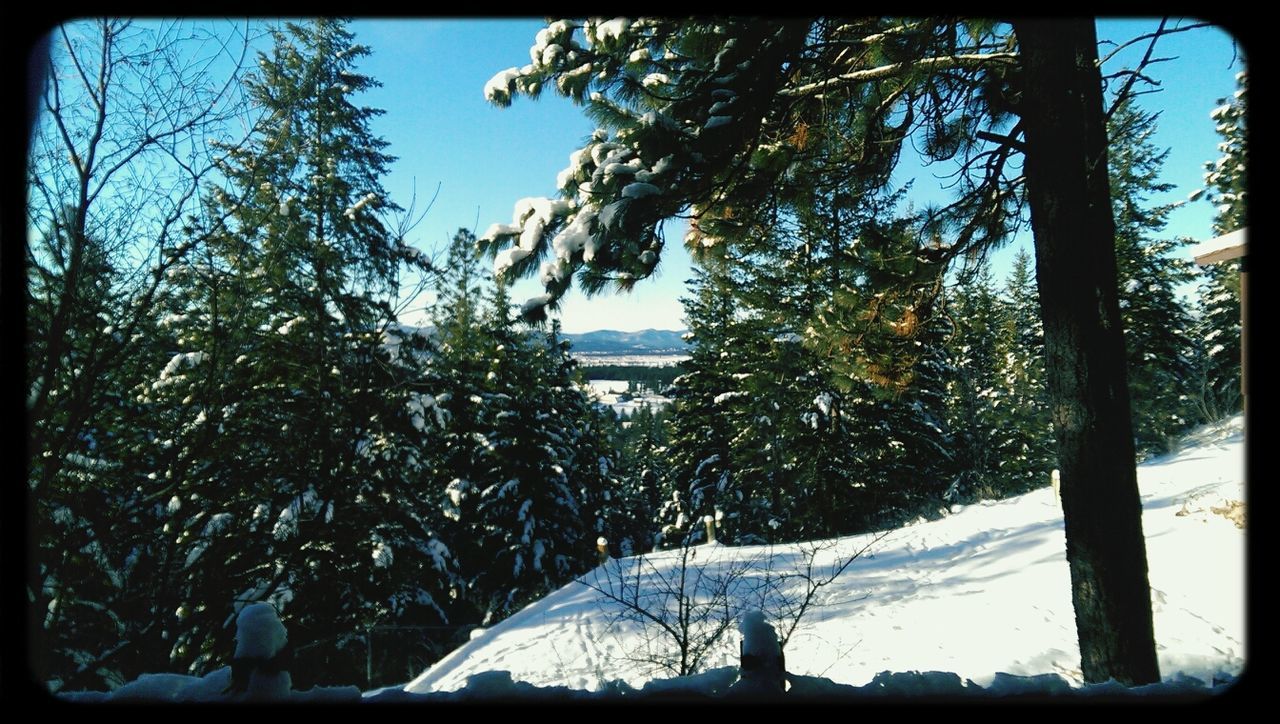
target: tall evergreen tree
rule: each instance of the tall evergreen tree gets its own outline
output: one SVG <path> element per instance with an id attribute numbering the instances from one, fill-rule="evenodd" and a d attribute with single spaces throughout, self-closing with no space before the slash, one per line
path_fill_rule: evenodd
<path id="1" fill-rule="evenodd" d="M 832 185 L 816 181 L 838 153 L 841 138 L 815 130 L 804 143 L 809 156 L 796 163 L 795 173 L 810 175 L 814 183 L 783 201 L 771 234 L 735 246 L 734 260 L 745 280 L 736 287 L 741 301 L 760 321 L 761 350 L 750 357 L 754 365 L 748 399 L 765 401 L 769 407 L 755 414 L 745 432 L 751 433 L 759 422 L 770 421 L 760 446 L 774 452 L 765 470 L 775 479 L 767 486 L 773 497 L 772 515 L 783 523 L 776 532 L 788 540 L 828 536 L 871 529 L 921 513 L 908 490 L 919 482 L 937 480 L 941 446 L 914 449 L 904 440 L 879 433 L 915 431 L 924 408 L 913 403 L 928 381 L 928 374 L 912 380 L 912 374 L 928 367 L 921 361 L 932 353 L 912 325 L 892 326 L 857 306 L 868 298 L 886 302 L 883 276 L 865 273 L 869 265 L 882 272 L 892 265 L 876 254 L 881 238 L 892 235 L 905 241 L 911 223 L 895 216 L 901 193 L 882 190 L 855 175 Z M 880 394 L 866 380 L 870 374 L 897 386 L 894 393 Z M 896 464 L 905 462 L 914 470 L 900 477 Z M 909 259 L 916 246 L 913 240 L 901 246 Z M 925 440 L 907 433 L 906 439 Z"/>
<path id="2" fill-rule="evenodd" d="M 734 319 L 735 306 L 726 277 L 712 269 L 697 269 L 691 284 L 691 296 L 683 299 L 691 346 L 691 357 L 682 363 L 683 373 L 675 381 L 675 397 L 669 453 L 670 474 L 658 514 L 660 524 L 658 544 L 665 547 L 705 539 L 700 520 L 706 515 L 714 515 L 720 492 L 728 489 L 732 482 L 730 459 L 731 430 L 720 407 L 735 393 L 731 373 L 726 371 L 723 360 L 731 355 L 728 339 Z"/>
<path id="3" fill-rule="evenodd" d="M 756 307 L 731 340 L 735 348 L 744 352 L 733 371 L 738 390 L 727 418 L 733 428 L 731 459 L 735 477 L 734 498 L 723 504 L 730 539 L 743 542 L 785 541 L 821 536 L 836 509 L 844 508 L 852 497 L 848 482 L 853 472 L 846 467 L 848 442 L 832 385 L 816 355 L 799 344 L 799 336 L 794 331 L 796 319 L 781 327 Z"/>
<path id="4" fill-rule="evenodd" d="M 463 516 L 464 504 L 482 481 L 479 471 L 477 436 L 483 434 L 487 424 L 478 401 L 487 384 L 490 361 L 484 336 L 478 333 L 483 317 L 483 282 L 472 235 L 468 231 L 458 230 L 448 248 L 442 282 L 431 310 L 434 371 L 440 381 L 442 393 L 435 399 L 446 420 L 440 444 L 432 460 L 436 474 L 445 476 L 442 505 L 447 518 L 459 522 Z M 460 528 L 451 534 L 462 548 L 470 542 Z"/>
<path id="5" fill-rule="evenodd" d="M 707 253 L 699 296 L 685 301 L 693 334 L 692 372 L 716 384 L 706 394 L 685 396 L 675 412 L 677 436 L 672 446 L 691 461 L 708 462 L 692 471 L 718 470 L 714 509 L 697 510 L 681 499 L 679 511 L 695 522 L 706 514 L 721 515 L 722 539 L 744 542 L 795 540 L 875 529 L 939 510 L 942 490 L 937 487 L 951 460 L 940 393 L 949 372 L 941 352 L 943 330 L 938 319 L 922 321 L 918 328 L 876 322 L 856 342 L 848 332 L 832 343 L 827 332 L 832 320 L 849 309 L 832 295 L 872 295 L 872 286 L 850 255 L 848 236 L 882 233 L 886 226 L 879 217 L 890 204 L 860 203 L 845 190 L 839 194 L 815 194 L 792 201 L 785 217 L 764 240 L 742 244 L 731 257 Z M 815 343 L 846 344 L 860 355 L 835 364 L 832 356 L 799 343 L 807 336 Z M 885 394 L 853 372 L 878 366 L 901 387 Z M 723 434 L 679 437 L 700 416 L 710 416 L 705 430 L 717 425 Z M 715 299 L 727 313 L 701 318 Z M 863 339 L 878 336 L 878 351 L 863 355 L 874 346 Z M 910 350 L 904 359 L 894 360 L 893 348 Z"/>
<path id="6" fill-rule="evenodd" d="M 1041 487 L 1049 482 L 1051 471 L 1057 468 L 1057 459 L 1045 372 L 1044 333 L 1039 309 L 1040 303 L 1030 254 L 1019 249 L 1005 284 L 1006 315 L 999 339 L 999 348 L 1003 357 L 1001 379 L 1006 411 L 1002 425 L 1006 436 L 1005 448 L 1014 452 L 1003 461 L 1004 494 L 1017 494 Z"/>
<path id="7" fill-rule="evenodd" d="M 1009 452 L 1002 443 L 1009 431 L 1002 416 L 1007 414 L 1010 402 L 1005 398 L 1000 376 L 1004 364 L 999 343 L 1006 312 L 991 283 L 989 271 L 983 266 L 967 284 L 958 286 L 948 305 L 948 314 L 956 323 L 955 333 L 948 345 L 955 374 L 947 383 L 948 428 L 953 431 L 955 465 L 944 497 L 948 502 L 967 503 L 983 498 L 999 497 L 1003 491 L 1002 468 Z"/>
<path id="8" fill-rule="evenodd" d="M 940 312 L 943 268 L 933 257 L 945 249 L 938 239 L 921 239 L 927 227 L 918 217 L 894 213 L 901 193 L 874 194 L 855 187 L 846 191 L 843 205 L 838 194 L 831 212 L 807 220 L 807 235 L 823 253 L 825 293 L 802 326 L 808 348 L 814 351 L 839 391 L 823 393 L 822 415 L 829 423 L 847 425 L 845 442 L 853 454 L 848 475 L 855 487 L 838 533 L 881 528 L 940 511 L 952 462 L 952 442 L 946 424 L 945 391 L 952 374 L 943 346 L 952 333 L 952 321 Z"/>
<path id="9" fill-rule="evenodd" d="M 917 348 L 912 352 L 913 362 L 900 373 L 907 380 L 896 393 L 886 395 L 884 388 L 864 382 L 855 383 L 844 410 L 854 420 L 854 444 L 861 457 L 863 479 L 870 490 L 872 505 L 861 517 L 859 530 L 881 529 L 921 517 L 934 518 L 941 512 L 949 483 L 946 473 L 954 467 L 951 435 L 946 426 L 945 394 L 948 381 L 954 374 L 944 348 L 945 339 L 951 334 L 950 319 L 921 309 L 923 322 L 909 334 Z"/>
<path id="10" fill-rule="evenodd" d="M 341 21 L 290 23 L 274 34 L 274 48 L 259 60 L 259 76 L 248 82 L 251 97 L 274 121 L 271 132 L 229 152 L 223 170 L 229 190 L 215 189 L 208 202 L 221 210 L 202 259 L 178 268 L 173 282 L 182 291 L 169 319 L 178 348 L 144 396 L 160 409 L 168 444 L 156 461 L 180 555 L 173 572 L 181 590 L 172 639 L 172 659 L 199 672 L 230 651 L 234 610 L 249 601 L 272 600 L 296 639 L 337 639 L 338 646 L 363 635 L 369 626 L 393 623 L 435 624 L 444 620 L 452 555 L 437 534 L 438 507 L 416 479 L 424 461 L 422 432 L 435 424 L 430 408 L 436 391 L 425 387 L 420 354 L 425 342 L 414 335 L 399 336 L 391 306 L 401 263 L 418 263 L 418 255 L 387 229 L 380 212 L 395 212 L 379 181 L 392 160 L 368 124 L 380 111 L 356 105 L 353 96 L 377 83 L 355 71 L 355 62 L 371 51 L 357 43 Z M 344 676 L 336 663 L 330 671 L 299 669 L 299 682 Z"/>
<path id="11" fill-rule="evenodd" d="M 1241 383 L 1241 305 L 1240 274 L 1245 260 L 1237 259 L 1211 265 L 1204 269 L 1200 293 L 1199 322 L 1196 337 L 1198 363 L 1195 377 L 1200 387 L 1195 397 L 1203 421 L 1213 421 L 1239 410 L 1243 402 Z M 1239 87 L 1231 99 L 1221 99 L 1211 114 L 1222 141 L 1218 146 L 1223 155 L 1215 161 L 1206 163 L 1206 197 L 1216 208 L 1213 230 L 1218 236 L 1248 227 L 1248 136 L 1247 119 L 1248 75 L 1242 71 L 1237 77 Z"/>
<path id="12" fill-rule="evenodd" d="M 956 325 L 956 332 L 947 345 L 955 371 L 947 384 L 948 425 L 955 447 L 945 499 L 953 503 L 1014 496 L 1049 484 L 1054 463 L 1053 436 L 1044 378 L 1043 343 L 1035 285 L 1030 258 L 1024 249 L 1018 251 L 1002 291 L 994 288 L 987 269 L 980 266 L 968 282 L 957 287 L 948 302 L 948 315 Z"/>
<path id="13" fill-rule="evenodd" d="M 618 479 L 617 487 L 603 491 L 600 532 L 610 541 L 610 548 L 624 556 L 645 553 L 653 549 L 656 531 L 655 517 L 662 504 L 668 476 L 667 448 L 669 440 L 667 427 L 672 417 L 668 409 L 653 410 L 646 404 L 624 419 L 613 419 L 613 447 L 617 452 L 617 466 L 614 472 Z"/>
<path id="14" fill-rule="evenodd" d="M 1116 251 L 1121 313 L 1124 326 L 1136 448 L 1140 454 L 1166 451 L 1191 422 L 1188 382 L 1192 377 L 1190 332 L 1193 320 L 1178 298 L 1178 288 L 1192 280 L 1191 264 L 1178 253 L 1186 241 L 1159 237 L 1175 204 L 1152 205 L 1150 196 L 1170 190 L 1173 186 L 1158 179 L 1168 151 L 1158 151 L 1151 142 L 1157 117 L 1140 109 L 1130 101 L 1122 104 L 1109 121 L 1109 165 L 1113 211 L 1116 225 Z"/>
<path id="15" fill-rule="evenodd" d="M 1222 140 L 1218 147 L 1222 154 L 1218 160 L 1206 163 L 1205 183 L 1207 187 L 1206 199 L 1216 207 L 1214 226 L 1215 233 L 1224 234 L 1249 226 L 1248 199 L 1248 73 L 1242 70 L 1236 77 L 1238 88 L 1230 98 L 1218 99 L 1219 105 L 1210 115 Z"/>
<path id="16" fill-rule="evenodd" d="M 444 483 L 442 500 L 460 559 L 463 598 L 473 609 L 474 617 L 489 626 L 584 570 L 593 559 L 598 514 L 604 493 L 613 483 L 604 423 L 573 379 L 575 365 L 558 333 L 542 334 L 519 328 L 503 283 L 491 284 L 480 275 L 473 235 L 461 230 L 449 248 L 449 281 L 434 312 L 439 349 L 434 363 L 449 397 L 437 400 L 446 414 L 443 445 L 435 459 L 434 476 Z"/>

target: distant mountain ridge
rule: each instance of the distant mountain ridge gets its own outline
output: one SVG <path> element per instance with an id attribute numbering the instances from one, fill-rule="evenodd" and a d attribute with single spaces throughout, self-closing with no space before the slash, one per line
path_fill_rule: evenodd
<path id="1" fill-rule="evenodd" d="M 576 353 L 589 354 L 687 354 L 687 347 L 683 336 L 687 330 L 667 330 L 648 329 L 640 331 L 628 332 L 612 330 L 599 330 L 583 333 L 562 335 L 572 342 L 572 351 Z"/>

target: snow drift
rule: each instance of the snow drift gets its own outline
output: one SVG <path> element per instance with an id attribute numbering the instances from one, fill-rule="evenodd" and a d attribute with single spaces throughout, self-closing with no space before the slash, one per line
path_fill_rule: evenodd
<path id="1" fill-rule="evenodd" d="M 947 518 L 891 531 L 820 592 L 785 648 L 786 666 L 792 677 L 821 677 L 850 686 L 866 686 L 882 672 L 944 671 L 983 687 L 1008 686 L 1012 678 L 1055 674 L 1072 687 L 1083 685 L 1071 598 L 1061 508 L 1049 487 L 1019 497 L 959 508 Z M 1138 466 L 1160 668 L 1166 683 L 1193 677 L 1208 684 L 1236 677 L 1244 668 L 1244 539 L 1242 505 L 1244 499 L 1243 418 L 1202 429 L 1180 452 Z M 610 565 L 660 578 L 678 567 L 679 550 L 639 558 L 610 562 L 536 602 L 454 651 L 404 687 L 410 693 L 455 691 L 480 672 L 503 670 L 519 683 L 603 691 L 621 681 L 634 688 L 672 674 L 654 663 L 664 639 L 598 590 Z M 807 560 L 804 544 L 738 548 L 714 545 L 696 547 L 688 563 L 691 573 L 746 569 L 761 577 Z M 871 535 L 837 539 L 814 556 L 816 571 L 869 544 Z M 701 670 L 738 665 L 737 636 L 729 635 L 703 659 Z"/>

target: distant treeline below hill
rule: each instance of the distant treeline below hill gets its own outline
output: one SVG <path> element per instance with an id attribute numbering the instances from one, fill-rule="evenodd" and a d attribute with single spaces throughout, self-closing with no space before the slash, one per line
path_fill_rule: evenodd
<path id="1" fill-rule="evenodd" d="M 683 372 L 680 366 L 659 367 L 636 365 L 584 365 L 578 368 L 584 379 L 626 380 L 634 386 L 645 387 L 658 393 L 672 385 L 674 379 Z"/>
<path id="2" fill-rule="evenodd" d="M 599 330 L 583 333 L 567 333 L 562 335 L 573 343 L 573 354 L 636 354 L 687 353 L 687 344 L 683 337 L 685 330 L 664 330 L 648 329 L 643 331 L 629 332 L 610 330 Z"/>

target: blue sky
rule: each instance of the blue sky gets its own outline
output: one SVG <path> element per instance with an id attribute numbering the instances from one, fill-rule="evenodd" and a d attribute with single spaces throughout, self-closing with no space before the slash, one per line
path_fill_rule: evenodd
<path id="1" fill-rule="evenodd" d="M 384 187 L 403 206 L 416 188 L 420 209 L 440 187 L 436 202 L 408 240 L 424 250 L 440 249 L 461 226 L 481 232 L 493 222 L 509 222 L 514 202 L 525 196 L 555 196 L 555 177 L 594 126 L 575 105 L 549 91 L 536 101 L 521 97 L 505 110 L 488 105 L 481 92 L 485 82 L 499 70 L 528 63 L 528 49 L 543 23 L 536 19 L 472 20 L 377 20 L 353 21 L 351 29 L 374 53 L 361 63 L 360 71 L 383 82 L 383 87 L 365 94 L 361 102 L 388 111 L 374 123 L 374 130 L 391 143 L 390 152 L 399 157 Z M 1235 74 L 1244 66 L 1240 51 L 1224 31 L 1201 29 L 1162 38 L 1156 55 L 1177 59 L 1154 66 L 1151 75 L 1162 83 L 1163 91 L 1140 99 L 1146 108 L 1162 111 L 1156 145 L 1171 148 L 1164 175 L 1176 188 L 1153 203 L 1183 199 L 1201 183 L 1204 163 L 1218 158 L 1218 139 L 1209 116 L 1218 99 L 1235 92 Z M 575 289 L 566 299 L 560 319 L 567 333 L 602 329 L 683 328 L 679 298 L 690 275 L 690 261 L 680 242 L 684 228 L 672 227 L 658 277 L 639 284 L 631 294 L 606 294 L 588 299 Z M 1213 211 L 1206 201 L 1197 201 L 1173 212 L 1168 234 L 1207 239 Z M 1155 29 L 1156 19 L 1102 20 L 1098 37 L 1121 41 Z M 1104 70 L 1109 72 L 1137 62 L 1146 46 L 1142 44 L 1115 58 Z M 1013 248 L 1026 243 L 1024 234 L 994 260 L 996 278 L 1002 278 Z M 536 282 L 524 281 L 513 290 L 516 302 L 538 293 Z M 930 196 L 926 186 L 936 184 L 925 175 L 915 182 L 921 198 Z"/>

